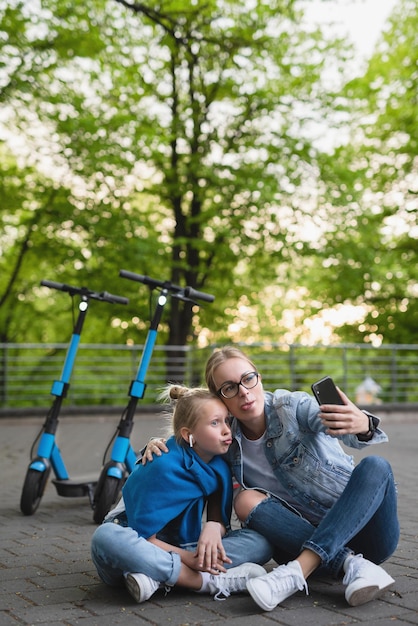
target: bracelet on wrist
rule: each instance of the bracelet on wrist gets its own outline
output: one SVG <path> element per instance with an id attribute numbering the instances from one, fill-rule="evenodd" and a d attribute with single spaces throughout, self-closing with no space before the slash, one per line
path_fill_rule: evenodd
<path id="1" fill-rule="evenodd" d="M 357 434 L 357 437 L 359 441 L 365 442 L 370 441 L 373 437 L 374 433 L 376 429 L 376 426 L 374 421 L 372 415 L 368 414 L 366 414 L 368 418 L 369 422 L 369 429 L 367 433 L 365 434 Z"/>

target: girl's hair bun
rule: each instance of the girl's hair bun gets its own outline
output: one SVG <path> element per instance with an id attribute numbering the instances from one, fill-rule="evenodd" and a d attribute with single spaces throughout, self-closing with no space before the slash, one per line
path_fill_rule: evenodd
<path id="1" fill-rule="evenodd" d="M 171 385 L 169 388 L 169 396 L 172 400 L 176 400 L 180 398 L 184 395 L 189 391 L 189 388 L 179 385 Z"/>

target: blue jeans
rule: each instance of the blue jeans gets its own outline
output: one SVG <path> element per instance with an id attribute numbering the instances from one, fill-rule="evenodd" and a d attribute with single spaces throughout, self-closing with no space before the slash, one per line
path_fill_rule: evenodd
<path id="1" fill-rule="evenodd" d="M 398 543 L 400 530 L 397 514 L 397 497 L 394 479 L 390 464 L 383 458 L 376 456 L 370 456 L 364 458 L 355 468 L 341 496 L 321 521 L 317 527 L 287 508 L 276 498 L 270 497 L 263 501 L 251 511 L 245 523 L 246 527 L 256 530 L 270 540 L 275 547 L 275 559 L 279 562 L 286 562 L 297 557 L 304 548 L 310 549 L 321 557 L 322 567 L 336 577 L 340 574 L 346 557 L 351 553 L 361 553 L 364 557 L 377 564 L 382 563 L 395 551 Z"/>
<path id="2" fill-rule="evenodd" d="M 111 522 L 107 522 L 98 527 L 93 534 L 91 549 L 92 560 L 102 581 L 109 585 L 116 586 L 123 583 L 123 575 L 128 572 L 137 573 L 143 573 L 155 580 L 170 586 L 175 584 L 180 574 L 181 560 L 177 553 L 165 551 L 139 536 L 137 532 L 128 526 L 124 526 Z M 272 547 L 265 537 L 250 529 L 239 529 L 228 533 L 222 541 L 227 554 L 232 560 L 232 564 L 225 564 L 226 568 L 234 567 L 248 561 L 261 564 L 265 563 L 271 559 L 273 551 Z"/>

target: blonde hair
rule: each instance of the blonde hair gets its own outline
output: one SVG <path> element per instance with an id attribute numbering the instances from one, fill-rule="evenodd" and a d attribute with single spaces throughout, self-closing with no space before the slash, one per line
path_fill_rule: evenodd
<path id="1" fill-rule="evenodd" d="M 214 379 L 214 374 L 217 368 L 223 363 L 232 358 L 238 358 L 247 361 L 248 363 L 254 371 L 258 371 L 255 365 L 240 349 L 233 346 L 225 346 L 215 350 L 209 358 L 206 365 L 205 378 L 208 389 L 214 394 L 216 394 L 217 390 Z"/>
<path id="2" fill-rule="evenodd" d="M 200 419 L 200 408 L 204 402 L 215 399 L 221 400 L 208 389 L 199 387 L 194 388 L 190 388 L 180 385 L 168 385 L 159 396 L 159 399 L 170 403 L 173 408 L 170 414 L 172 430 L 178 444 L 185 444 L 181 433 L 181 429 L 186 428 L 192 430 Z"/>

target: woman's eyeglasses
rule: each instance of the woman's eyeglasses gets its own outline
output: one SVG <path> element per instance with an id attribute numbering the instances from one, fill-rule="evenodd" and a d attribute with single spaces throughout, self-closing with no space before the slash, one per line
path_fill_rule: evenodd
<path id="1" fill-rule="evenodd" d="M 216 393 L 221 396 L 227 399 L 230 399 L 236 396 L 239 392 L 239 387 L 241 386 L 246 389 L 252 389 L 258 384 L 259 376 L 258 372 L 253 371 L 243 374 L 239 382 L 233 382 L 229 381 L 224 383 L 217 391 Z"/>

